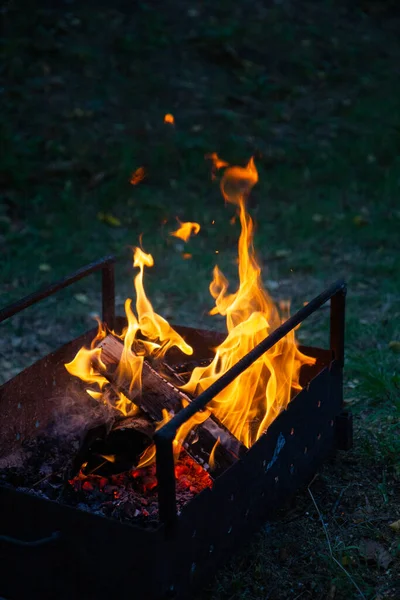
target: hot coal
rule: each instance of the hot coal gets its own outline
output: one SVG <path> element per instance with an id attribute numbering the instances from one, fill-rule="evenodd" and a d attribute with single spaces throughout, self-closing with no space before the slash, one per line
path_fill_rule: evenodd
<path id="1" fill-rule="evenodd" d="M 125 471 L 118 473 L 99 474 L 99 469 L 89 469 L 87 464 L 81 468 L 76 477 L 70 478 L 80 445 L 79 439 L 57 439 L 49 435 L 43 435 L 23 444 L 22 451 L 0 470 L 0 484 L 6 486 L 11 486 L 20 491 L 65 504 L 90 512 L 123 521 L 149 527 L 158 526 L 158 507 L 157 484 L 155 465 L 139 469 L 128 465 Z M 211 487 L 212 481 L 211 476 L 182 449 L 175 468 L 177 483 L 177 502 L 178 510 L 182 510 L 186 503 L 207 487 Z M 103 458 L 103 464 L 111 463 Z"/>
<path id="2" fill-rule="evenodd" d="M 70 488 L 69 493 L 71 502 L 83 510 L 87 510 L 123 521 L 130 521 L 134 520 L 135 524 L 146 525 L 158 524 L 158 504 L 156 471 L 155 464 L 151 466 L 139 469 L 132 469 L 120 474 L 107 477 L 100 476 L 94 473 L 86 475 L 81 471 L 77 477 L 69 481 Z M 212 486 L 212 480 L 208 473 L 184 452 L 180 456 L 175 467 L 177 494 L 177 506 L 179 511 L 195 496 L 204 489 Z"/>

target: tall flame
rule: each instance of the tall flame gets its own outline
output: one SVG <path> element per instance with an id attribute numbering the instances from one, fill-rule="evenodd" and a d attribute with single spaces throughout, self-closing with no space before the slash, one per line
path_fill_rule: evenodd
<path id="1" fill-rule="evenodd" d="M 214 359 L 209 366 L 195 368 L 188 383 L 182 389 L 196 396 L 206 389 L 281 324 L 288 315 L 280 314 L 261 281 L 261 269 L 256 258 L 253 245 L 254 224 L 246 209 L 246 200 L 252 188 L 258 182 L 258 174 L 252 158 L 245 168 L 236 166 L 226 168 L 220 185 L 225 201 L 237 205 L 241 228 L 238 249 L 239 264 L 238 268 L 239 286 L 236 292 L 228 293 L 229 282 L 216 265 L 209 290 L 215 301 L 215 306 L 209 313 L 226 316 L 228 336 L 216 350 Z M 300 390 L 299 374 L 302 364 L 314 364 L 314 360 L 298 351 L 293 330 L 237 378 L 210 403 L 208 408 L 245 446 L 250 447 L 266 430 L 270 424 L 289 403 L 294 390 Z M 214 153 L 211 157 L 215 169 L 228 166 Z"/>

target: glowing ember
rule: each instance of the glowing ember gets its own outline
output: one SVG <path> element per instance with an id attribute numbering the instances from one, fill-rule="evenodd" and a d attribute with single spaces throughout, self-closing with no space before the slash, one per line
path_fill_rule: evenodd
<path id="1" fill-rule="evenodd" d="M 181 239 L 186 242 L 187 242 L 192 234 L 197 235 L 200 230 L 200 225 L 195 222 L 181 222 L 177 219 L 180 226 L 176 231 L 170 233 L 170 235 Z"/>
<path id="2" fill-rule="evenodd" d="M 174 117 L 172 114 L 167 113 L 164 117 L 164 122 L 167 123 L 174 125 L 175 122 Z"/>

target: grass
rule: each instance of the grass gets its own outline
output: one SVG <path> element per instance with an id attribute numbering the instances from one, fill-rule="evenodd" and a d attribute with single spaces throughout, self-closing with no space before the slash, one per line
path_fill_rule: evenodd
<path id="1" fill-rule="evenodd" d="M 1 304 L 12 301 L 102 255 L 114 252 L 120 259 L 118 270 L 119 309 L 125 296 L 132 293 L 131 248 L 143 234 L 143 247 L 154 255 L 155 267 L 147 273 L 146 283 L 155 308 L 173 322 L 210 326 L 208 284 L 216 260 L 234 281 L 238 224 L 231 225 L 232 207 L 225 207 L 204 155 L 214 150 L 231 163 L 242 164 L 254 154 L 260 177 L 249 204 L 257 224 L 256 247 L 275 298 L 291 297 L 294 310 L 341 275 L 348 281 L 346 402 L 356 415 L 356 449 L 344 461 L 354 478 L 356 493 L 345 507 L 342 521 L 329 513 L 327 519 L 335 532 L 334 551 L 368 598 L 395 597 L 395 568 L 382 574 L 379 567 L 368 568 L 354 549 L 362 537 L 378 538 L 399 562 L 398 542 L 386 523 L 398 517 L 395 508 L 399 498 L 399 356 L 395 342 L 399 342 L 400 289 L 399 230 L 400 151 L 399 60 L 398 20 L 392 3 L 310 1 L 270 3 L 205 2 L 198 6 L 171 0 L 156 8 L 143 1 L 132 12 L 122 1 L 111 6 L 21 10 L 17 1 L 2 8 L 5 34 L 2 43 L 3 110 L 1 116 L 2 161 L 0 219 L 0 248 L 2 253 Z M 298 497 L 297 520 L 285 527 L 278 521 L 224 571 L 203 598 L 221 599 L 358 597 L 353 585 L 328 556 L 324 535 L 307 494 Z M 4 378 L 88 325 L 99 304 L 97 290 L 84 283 L 2 326 L 1 366 Z M 338 463 L 316 491 L 316 502 L 335 505 L 344 470 Z M 324 346 L 327 340 L 327 321 L 322 315 L 299 331 L 300 340 Z M 175 219 L 198 221 L 203 229 L 183 247 L 168 235 L 176 225 Z M 299 536 L 303 545 L 298 563 L 280 558 Z M 143 165 L 147 177 L 137 186 L 129 185 L 130 174 Z M 373 512 L 366 515 L 367 525 L 357 525 L 357 511 L 365 510 L 365 494 Z M 175 115 L 175 127 L 162 122 L 167 111 Z M 282 589 L 282 572 L 293 585 Z M 182 251 L 192 253 L 192 260 L 182 260 Z"/>

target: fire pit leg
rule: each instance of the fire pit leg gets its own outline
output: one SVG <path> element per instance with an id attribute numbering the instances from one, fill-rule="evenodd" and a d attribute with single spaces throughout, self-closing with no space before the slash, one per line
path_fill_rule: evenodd
<path id="1" fill-rule="evenodd" d="M 173 436 L 165 435 L 157 435 L 157 432 L 154 437 L 156 448 L 156 470 L 158 491 L 159 515 L 161 522 L 165 525 L 167 534 L 170 533 L 177 519 L 176 500 L 176 491 L 175 472 L 173 450 Z"/>
<path id="2" fill-rule="evenodd" d="M 103 323 L 106 323 L 109 329 L 113 331 L 115 324 L 115 276 L 114 263 L 109 261 L 102 269 L 102 317 Z"/>

